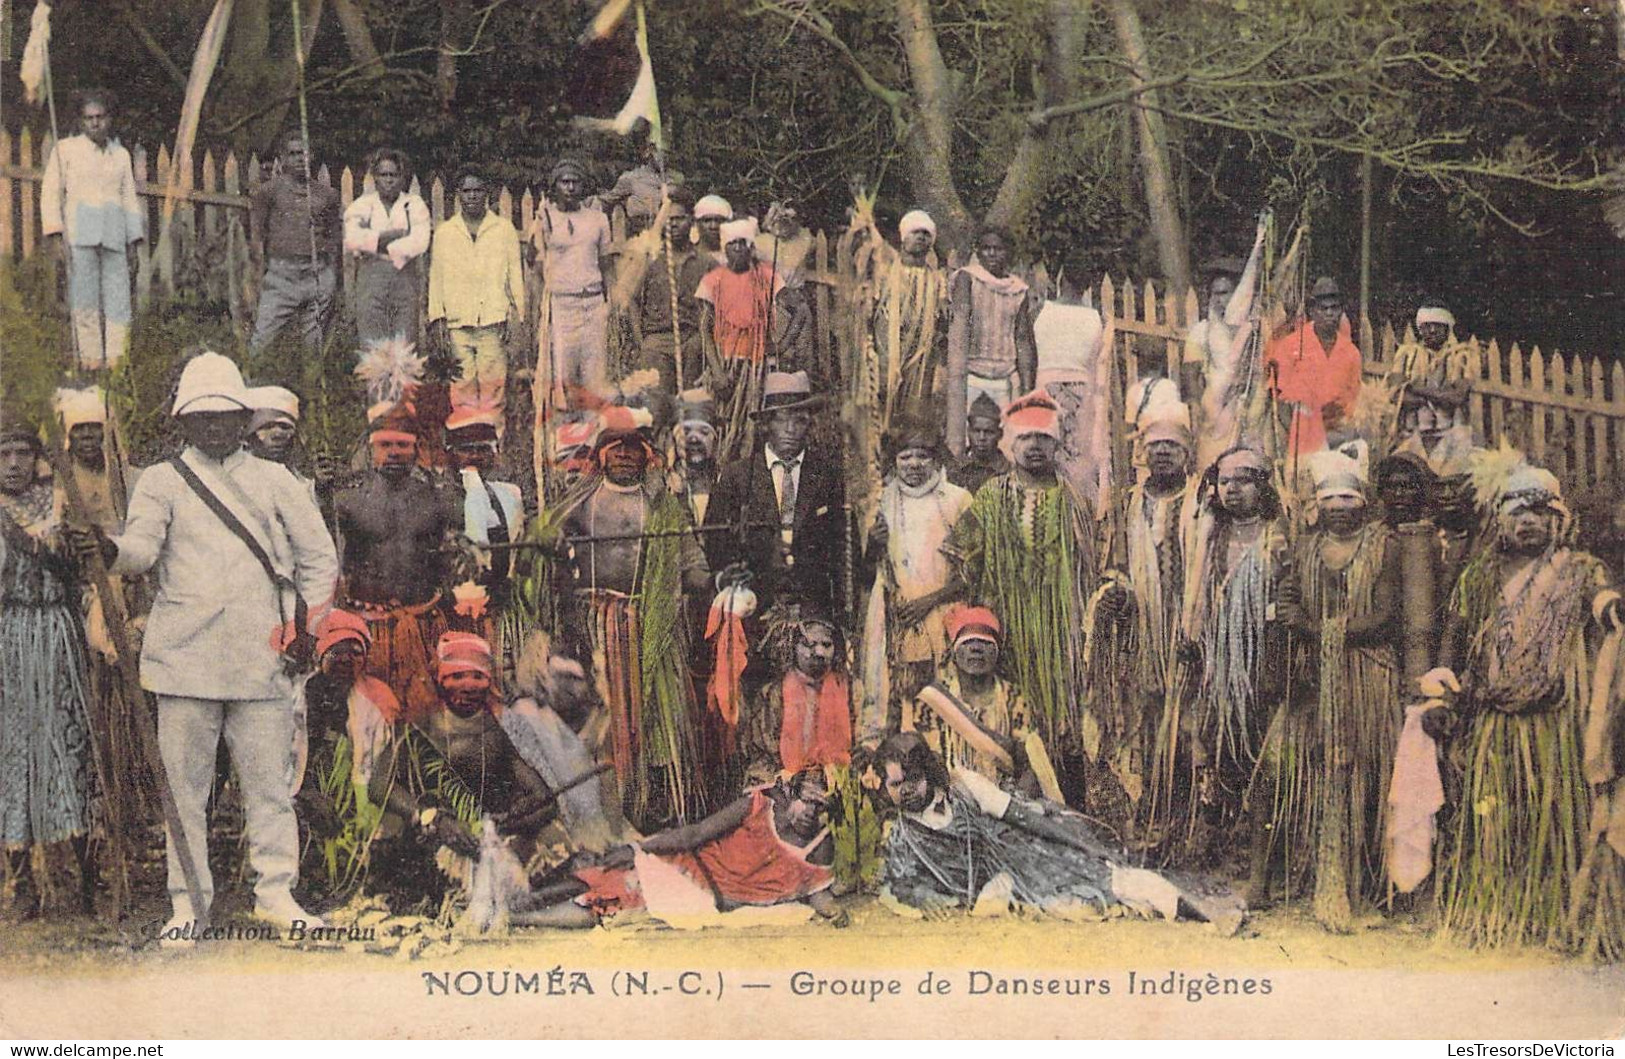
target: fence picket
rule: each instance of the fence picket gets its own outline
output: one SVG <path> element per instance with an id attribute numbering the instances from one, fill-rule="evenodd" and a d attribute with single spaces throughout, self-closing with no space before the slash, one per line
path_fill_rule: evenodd
<path id="1" fill-rule="evenodd" d="M 21 237 L 21 257 L 26 258 L 32 256 L 35 248 L 35 234 L 39 216 L 36 200 L 36 182 L 24 180 L 22 184 L 20 223 Z M 20 166 L 25 169 L 44 169 L 35 161 L 32 129 L 25 126 L 20 134 Z"/>
<path id="2" fill-rule="evenodd" d="M 1551 414 L 1549 422 L 1549 446 L 1551 469 L 1561 478 L 1569 477 L 1571 431 L 1568 411 L 1559 408 Z M 1554 350 L 1547 362 L 1547 385 L 1553 394 L 1562 395 L 1566 393 L 1568 378 L 1566 362 L 1560 352 Z"/>
<path id="3" fill-rule="evenodd" d="M 13 141 L 8 131 L 0 128 L 0 259 L 10 259 L 16 252 L 13 242 L 15 231 L 13 223 L 14 193 L 14 183 L 7 173 L 14 164 Z"/>
<path id="4" fill-rule="evenodd" d="M 1530 422 L 1526 454 L 1538 464 L 1544 465 L 1547 457 L 1547 437 L 1548 417 L 1545 405 L 1536 403 L 1530 410 Z M 1530 353 L 1528 363 L 1530 389 L 1540 393 L 1548 392 L 1546 374 L 1545 358 L 1537 344 Z"/>
<path id="5" fill-rule="evenodd" d="M 1612 481 L 1612 455 L 1607 442 L 1608 416 L 1594 413 L 1588 417 L 1591 435 L 1594 462 L 1592 468 L 1598 482 Z M 1601 358 L 1593 355 L 1590 359 L 1589 377 L 1590 383 L 1588 396 L 1599 405 L 1607 404 Z"/>

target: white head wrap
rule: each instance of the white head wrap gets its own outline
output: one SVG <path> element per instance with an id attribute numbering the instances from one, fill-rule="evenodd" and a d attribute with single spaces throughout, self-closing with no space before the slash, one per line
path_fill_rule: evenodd
<path id="1" fill-rule="evenodd" d="M 929 231 L 934 237 L 937 232 L 937 226 L 928 213 L 923 210 L 916 209 L 905 214 L 900 220 L 899 229 L 900 237 L 906 238 L 913 231 L 924 230 Z"/>
<path id="2" fill-rule="evenodd" d="M 747 217 L 729 221 L 721 225 L 720 242 L 725 248 L 729 243 L 742 239 L 748 242 L 753 242 L 759 231 L 758 223 L 754 217 Z"/>
<path id="3" fill-rule="evenodd" d="M 731 204 L 725 199 L 720 196 L 712 194 L 703 197 L 697 201 L 692 214 L 696 220 L 708 217 L 720 217 L 727 221 L 734 213 Z"/>
<path id="4" fill-rule="evenodd" d="M 1415 322 L 1418 327 L 1425 324 L 1442 324 L 1450 328 L 1454 328 L 1456 321 L 1451 312 L 1444 307 L 1431 305 L 1424 305 L 1418 308 Z"/>

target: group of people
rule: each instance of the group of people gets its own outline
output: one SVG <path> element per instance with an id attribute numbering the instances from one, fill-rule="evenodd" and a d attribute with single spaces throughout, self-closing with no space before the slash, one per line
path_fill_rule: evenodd
<path id="1" fill-rule="evenodd" d="M 267 267 L 253 344 L 297 319 L 321 356 L 340 254 L 357 258 L 357 372 L 367 405 L 369 465 L 344 474 L 304 462 L 298 395 L 251 385 L 216 351 L 188 359 L 170 405 L 184 451 L 141 471 L 127 499 L 108 483 L 105 403 L 94 390 L 60 391 L 61 454 L 11 408 L 0 436 L 0 829 L 12 888 L 27 878 L 30 845 L 71 840 L 94 901 L 93 698 L 114 662 L 93 633 L 145 574 L 152 596 L 140 636 L 140 689 L 156 697 L 175 938 L 210 916 L 207 805 L 223 734 L 245 810 L 257 914 L 274 922 L 319 921 L 293 894 L 335 905 L 362 889 L 410 907 L 477 887 L 496 850 L 523 868 L 511 922 L 574 927 L 633 917 L 747 922 L 763 908 L 790 905 L 841 922 L 844 894 L 872 891 L 901 913 L 1016 908 L 1093 919 L 1116 909 L 1234 923 L 1242 910 L 1300 898 L 1334 932 L 1376 915 L 1435 911 L 1439 929 L 1475 944 L 1539 943 L 1616 958 L 1625 952 L 1625 736 L 1616 677 L 1623 623 L 1615 572 L 1576 544 L 1577 524 L 1554 475 L 1473 436 L 1468 409 L 1480 365 L 1443 306 L 1424 304 L 1388 379 L 1365 379 L 1337 283 L 1321 278 L 1273 325 L 1261 294 L 1262 222 L 1248 259 L 1214 263 L 1206 311 L 1171 371 L 1114 383 L 1109 321 L 1065 292 L 1051 299 L 1018 274 L 1010 234 L 986 228 L 963 269 L 942 268 L 932 217 L 910 210 L 891 241 L 861 200 L 841 245 L 860 279 L 826 320 L 815 310 L 811 239 L 788 202 L 757 220 L 714 193 L 697 199 L 653 157 L 595 198 L 587 165 L 562 159 L 524 232 L 493 213 L 478 169 L 457 175 L 455 215 L 438 223 L 408 190 L 404 155 L 377 151 L 370 190 L 342 212 L 295 135 L 253 202 Z M 65 139 L 55 199 L 73 217 L 114 150 L 87 96 L 84 145 Z M 514 422 L 534 423 L 534 477 L 505 473 Z M 85 369 L 117 360 L 111 306 Z M 626 211 L 629 236 L 616 242 L 606 209 Z"/>

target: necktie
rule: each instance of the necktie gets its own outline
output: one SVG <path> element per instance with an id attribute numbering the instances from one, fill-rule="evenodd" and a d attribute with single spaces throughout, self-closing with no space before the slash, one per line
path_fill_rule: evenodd
<path id="1" fill-rule="evenodd" d="M 782 480 L 780 494 L 780 511 L 781 525 L 785 527 L 793 527 L 797 495 L 796 478 L 794 474 L 795 462 L 780 459 L 775 461 L 775 466 L 782 469 Z"/>

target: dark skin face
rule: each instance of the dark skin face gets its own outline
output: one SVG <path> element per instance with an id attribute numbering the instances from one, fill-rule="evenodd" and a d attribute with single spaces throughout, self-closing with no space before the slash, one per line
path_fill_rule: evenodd
<path id="1" fill-rule="evenodd" d="M 407 477 L 416 463 L 417 453 L 417 442 L 415 438 L 397 438 L 383 437 L 372 439 L 370 443 L 375 467 L 386 480 L 397 482 Z"/>
<path id="2" fill-rule="evenodd" d="M 990 676 L 995 672 L 999 657 L 999 646 L 990 640 L 978 638 L 970 638 L 963 641 L 953 648 L 954 663 L 962 674 L 975 678 L 982 678 Z"/>
<path id="3" fill-rule="evenodd" d="M 804 408 L 775 412 L 769 415 L 766 422 L 769 445 L 780 458 L 793 459 L 804 451 L 812 418 L 811 411 Z"/>
<path id="4" fill-rule="evenodd" d="M 1262 489 L 1255 472 L 1249 468 L 1235 466 L 1228 463 L 1220 467 L 1218 478 L 1218 493 L 1221 506 L 1231 517 L 1245 519 L 1258 515 L 1262 496 Z"/>
<path id="5" fill-rule="evenodd" d="M 80 465 L 93 470 L 105 469 L 104 427 L 101 423 L 79 423 L 69 430 L 68 451 L 72 459 Z"/>
<path id="6" fill-rule="evenodd" d="M 751 267 L 754 260 L 754 253 L 750 242 L 745 239 L 735 239 L 727 244 L 725 251 L 728 269 L 736 273 L 746 273 Z"/>
<path id="7" fill-rule="evenodd" d="M 1010 249 L 1001 236 L 994 233 L 989 233 L 982 236 L 977 245 L 977 256 L 984 268 L 993 276 L 1001 278 L 1008 274 L 1011 258 Z"/>
<path id="8" fill-rule="evenodd" d="M 238 411 L 206 412 L 187 413 L 178 417 L 180 429 L 187 442 L 212 460 L 223 460 L 240 448 L 251 414 L 247 409 Z"/>
<path id="9" fill-rule="evenodd" d="M 682 445 L 684 457 L 689 464 L 702 465 L 708 464 L 714 459 L 716 444 L 716 431 L 710 424 L 696 422 L 683 425 L 682 431 Z"/>
<path id="10" fill-rule="evenodd" d="M 1148 443 L 1146 451 L 1148 470 L 1152 479 L 1160 483 L 1177 481 L 1184 473 L 1188 453 L 1184 446 L 1175 441 L 1167 440 L 1158 440 Z"/>
<path id="11" fill-rule="evenodd" d="M 572 171 L 566 171 L 558 176 L 553 183 L 554 199 L 564 212 L 572 212 L 580 206 L 584 192 L 585 182 L 581 175 Z"/>
<path id="12" fill-rule="evenodd" d="M 989 417 L 974 416 L 968 418 L 967 435 L 968 448 L 971 454 L 980 459 L 986 459 L 992 456 L 996 451 L 1002 432 L 1000 421 Z"/>
<path id="13" fill-rule="evenodd" d="M 320 664 L 322 671 L 341 685 L 347 687 L 353 685 L 363 673 L 367 648 L 359 641 L 354 639 L 346 639 L 336 644 L 323 654 Z"/>
<path id="14" fill-rule="evenodd" d="M 1541 554 L 1551 543 L 1553 536 L 1553 516 L 1549 508 L 1542 506 L 1525 506 L 1513 514 L 1501 516 L 1501 530 L 1500 545 L 1503 551 L 1515 556 L 1530 557 Z"/>
<path id="15" fill-rule="evenodd" d="M 308 175 L 309 160 L 303 141 L 298 138 L 290 138 L 283 146 L 281 157 L 283 174 L 296 183 L 305 183 Z"/>
<path id="16" fill-rule="evenodd" d="M 457 188 L 457 198 L 461 215 L 467 222 L 476 223 L 482 220 L 487 210 L 488 200 L 488 188 L 483 179 L 473 175 L 463 177 Z"/>
<path id="17" fill-rule="evenodd" d="M 901 449 L 896 455 L 895 464 L 899 479 L 906 485 L 912 488 L 917 488 L 929 481 L 937 471 L 939 466 L 935 451 L 928 446 L 916 445 Z"/>
<path id="18" fill-rule="evenodd" d="M 1427 498 L 1422 478 L 1415 469 L 1407 466 L 1400 466 L 1392 469 L 1383 475 L 1380 484 L 1380 497 L 1390 521 L 1397 523 L 1419 521 L 1423 516 L 1426 508 Z"/>
<path id="19" fill-rule="evenodd" d="M 802 628 L 795 647 L 795 667 L 806 676 L 819 680 L 831 670 L 836 644 L 834 632 L 820 624 L 808 624 Z"/>
<path id="20" fill-rule="evenodd" d="M 713 214 L 698 218 L 695 223 L 700 233 L 700 241 L 702 246 L 711 251 L 721 249 L 720 238 L 720 228 L 727 219 Z"/>
<path id="21" fill-rule="evenodd" d="M 98 148 L 105 147 L 111 136 L 113 128 L 111 115 L 107 107 L 98 101 L 88 101 L 81 109 L 80 118 L 82 131 Z"/>
<path id="22" fill-rule="evenodd" d="M 290 421 L 279 419 L 262 426 L 251 435 L 248 440 L 249 447 L 256 455 L 269 460 L 280 462 L 287 456 L 295 435 L 295 427 Z"/>
<path id="23" fill-rule="evenodd" d="M 1228 276 L 1216 277 L 1210 284 L 1209 293 L 1208 311 L 1210 318 L 1222 320 L 1230 299 L 1236 288 L 1236 282 Z"/>
<path id="24" fill-rule="evenodd" d="M 458 716 L 464 718 L 473 717 L 486 708 L 493 679 L 487 674 L 473 669 L 443 674 L 439 680 L 441 695 L 448 709 Z"/>
<path id="25" fill-rule="evenodd" d="M 827 808 L 828 795 L 821 781 L 809 777 L 801 782 L 784 813 L 784 820 L 795 833 L 809 838 L 816 833 L 820 827 Z"/>
<path id="26" fill-rule="evenodd" d="M 1320 503 L 1320 521 L 1326 532 L 1334 536 L 1346 537 L 1358 532 L 1367 520 L 1367 508 L 1364 502 L 1351 498 L 1329 498 Z"/>
<path id="27" fill-rule="evenodd" d="M 474 468 L 483 475 L 495 466 L 497 458 L 497 444 L 493 441 L 485 440 L 452 442 L 448 444 L 448 459 L 454 469 Z"/>
<path id="28" fill-rule="evenodd" d="M 1437 352 L 1443 347 L 1449 336 L 1449 328 L 1445 323 L 1431 323 L 1420 324 L 1417 330 L 1418 338 L 1425 347 L 1432 351 Z"/>
<path id="29" fill-rule="evenodd" d="M 923 774 L 911 777 L 906 776 L 900 762 L 886 762 L 884 781 L 886 792 L 891 801 L 905 812 L 921 812 L 929 807 L 933 794 L 927 779 Z"/>
<path id="30" fill-rule="evenodd" d="M 1310 308 L 1309 314 L 1315 334 L 1324 346 L 1328 346 L 1335 340 L 1343 312 L 1342 299 L 1335 297 L 1322 297 L 1314 300 Z"/>
<path id="31" fill-rule="evenodd" d="M 1016 440 L 1012 447 L 1016 466 L 1033 477 L 1042 479 L 1053 475 L 1055 471 L 1055 462 L 1058 445 L 1057 440 L 1044 434 L 1025 434 Z"/>
<path id="32" fill-rule="evenodd" d="M 643 479 L 649 460 L 649 453 L 643 445 L 635 440 L 627 439 L 610 443 L 601 453 L 606 477 L 614 484 L 623 486 L 635 484 Z"/>
<path id="33" fill-rule="evenodd" d="M 555 655 L 549 660 L 550 706 L 566 724 L 576 727 L 585 721 L 590 711 L 591 703 L 591 686 L 579 662 L 564 656 Z"/>
<path id="34" fill-rule="evenodd" d="M 687 207 L 677 203 L 671 203 L 667 224 L 667 232 L 672 245 L 679 248 L 687 246 L 693 224 L 692 214 Z"/>
<path id="35" fill-rule="evenodd" d="M 0 492 L 13 496 L 21 494 L 33 484 L 38 453 L 35 445 L 23 440 L 7 440 L 0 443 Z"/>
<path id="36" fill-rule="evenodd" d="M 392 204 L 398 197 L 404 187 L 404 174 L 400 165 L 392 160 L 379 161 L 373 170 L 374 185 L 381 200 L 387 205 Z"/>
<path id="37" fill-rule="evenodd" d="M 914 258 L 921 258 L 932 249 L 935 239 L 935 234 L 928 229 L 918 228 L 912 230 L 901 239 L 901 249 L 904 254 Z"/>

